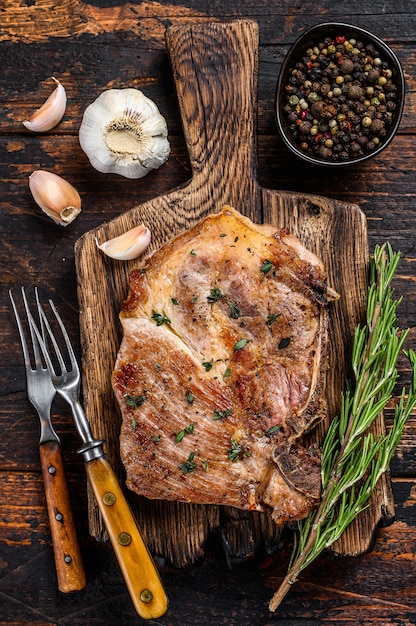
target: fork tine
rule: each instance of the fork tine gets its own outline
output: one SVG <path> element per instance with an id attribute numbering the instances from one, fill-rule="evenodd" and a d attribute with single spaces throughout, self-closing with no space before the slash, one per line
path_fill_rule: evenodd
<path id="1" fill-rule="evenodd" d="M 66 366 L 55 337 L 42 306 L 40 303 L 37 289 L 35 289 L 36 300 L 40 323 L 40 331 L 28 308 L 26 310 L 30 324 L 36 336 L 39 343 L 48 368 L 51 375 L 57 375 L 46 345 L 46 334 L 45 329 L 52 342 L 58 362 L 62 372 L 66 371 Z"/>
<path id="2" fill-rule="evenodd" d="M 19 313 L 18 312 L 13 296 L 12 292 L 13 291 L 9 290 L 9 295 L 14 313 L 19 333 L 21 342 L 22 349 L 24 357 L 24 361 L 26 368 L 32 368 L 32 366 L 25 334 Z M 24 295 L 24 292 L 22 287 L 22 291 Z"/>
<path id="3" fill-rule="evenodd" d="M 71 366 L 74 371 L 78 371 L 78 366 L 74 351 L 69 337 L 65 327 L 61 318 L 52 300 L 50 298 L 49 303 L 51 308 L 54 313 L 60 327 L 63 337 L 65 341 L 68 352 L 70 358 Z"/>
<path id="4" fill-rule="evenodd" d="M 44 344 L 43 339 L 40 333 L 36 323 L 31 313 L 27 300 L 24 289 L 22 286 L 22 293 L 25 310 L 34 346 L 40 346 L 48 369 L 50 373 L 54 372 L 53 366 L 48 353 Z M 39 361 L 40 361 L 39 349 L 37 352 Z"/>
<path id="5" fill-rule="evenodd" d="M 39 348 L 39 343 L 35 334 L 31 323 L 29 323 L 29 329 L 32 342 L 33 352 L 34 353 L 35 365 L 42 368 L 42 363 Z M 29 308 L 24 287 L 21 288 L 23 300 L 26 312 L 28 312 Z"/>
<path id="6" fill-rule="evenodd" d="M 57 342 L 46 315 L 42 306 L 39 299 L 38 291 L 39 290 L 35 289 L 35 293 L 36 301 L 40 322 L 43 342 L 41 346 L 46 358 L 47 354 L 48 362 L 48 367 L 51 372 L 55 373 L 49 354 L 47 347 L 46 334 L 46 330 L 48 335 L 52 342 L 58 361 L 60 367 L 62 372 L 66 371 L 65 363 L 61 353 Z"/>

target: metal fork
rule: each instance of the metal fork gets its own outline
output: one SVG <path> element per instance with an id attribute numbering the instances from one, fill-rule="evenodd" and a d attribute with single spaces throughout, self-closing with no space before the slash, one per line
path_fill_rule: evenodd
<path id="1" fill-rule="evenodd" d="M 127 502 L 109 462 L 103 451 L 103 441 L 94 438 L 88 421 L 79 401 L 80 383 L 80 372 L 70 340 L 64 325 L 52 301 L 48 302 L 59 325 L 70 364 L 68 368 L 43 308 L 37 296 L 37 306 L 42 330 L 37 327 L 29 310 L 27 309 L 28 320 L 39 342 L 55 389 L 70 405 L 74 420 L 83 444 L 78 452 L 83 455 L 87 474 L 104 521 L 133 603 L 138 614 L 145 619 L 155 619 L 164 614 L 167 608 L 167 599 L 159 576 L 151 556 L 144 543 Z M 43 328 L 53 347 L 58 367 L 54 367 L 45 339 L 42 335 Z"/>
<path id="2" fill-rule="evenodd" d="M 16 320 L 21 342 L 25 365 L 28 397 L 38 414 L 40 421 L 41 430 L 39 444 L 39 450 L 50 526 L 56 567 L 58 586 L 59 590 L 65 593 L 83 589 L 86 585 L 86 578 L 79 545 L 65 472 L 59 438 L 52 425 L 50 414 L 52 405 L 56 392 L 48 370 L 42 362 L 38 341 L 30 324 L 29 326 L 34 364 L 33 369 L 30 353 L 22 323 L 11 291 L 8 291 Z M 23 287 L 22 294 L 25 309 L 28 309 L 27 300 Z"/>

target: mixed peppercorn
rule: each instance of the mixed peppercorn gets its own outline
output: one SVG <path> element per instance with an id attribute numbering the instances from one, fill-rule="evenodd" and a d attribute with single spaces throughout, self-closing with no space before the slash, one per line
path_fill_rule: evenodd
<path id="1" fill-rule="evenodd" d="M 360 158 L 372 152 L 386 141 L 394 121 L 397 105 L 397 87 L 391 67 L 372 43 L 366 44 L 357 39 L 347 38 L 341 34 L 334 38 L 326 38 L 315 46 L 307 49 L 289 69 L 284 80 L 284 113 L 291 136 L 303 152 L 326 161 L 348 161 Z"/>

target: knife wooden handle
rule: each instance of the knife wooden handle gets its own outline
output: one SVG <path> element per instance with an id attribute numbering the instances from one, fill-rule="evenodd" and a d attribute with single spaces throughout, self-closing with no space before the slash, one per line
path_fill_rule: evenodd
<path id="1" fill-rule="evenodd" d="M 54 553 L 59 590 L 65 593 L 81 590 L 86 586 L 87 582 L 76 532 L 76 528 L 73 515 L 68 487 L 64 467 L 61 449 L 57 441 L 48 441 L 41 444 L 39 448 L 47 505 L 50 526 Z"/>
<path id="2" fill-rule="evenodd" d="M 141 536 L 129 506 L 111 467 L 107 459 L 102 456 L 86 463 L 86 470 L 107 530 L 132 600 L 137 613 L 144 619 L 154 619 L 160 617 L 166 612 L 168 602 L 158 573 L 151 556 Z"/>

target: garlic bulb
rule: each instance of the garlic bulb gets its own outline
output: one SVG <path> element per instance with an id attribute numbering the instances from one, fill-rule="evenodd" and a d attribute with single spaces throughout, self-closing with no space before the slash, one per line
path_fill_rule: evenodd
<path id="1" fill-rule="evenodd" d="M 101 244 L 99 244 L 96 238 L 96 246 L 103 251 L 108 256 L 117 260 L 130 260 L 135 259 L 141 255 L 146 250 L 150 243 L 151 239 L 151 233 L 149 229 L 142 224 L 127 231 L 121 235 L 105 242 Z"/>
<path id="2" fill-rule="evenodd" d="M 167 136 L 167 124 L 155 103 L 138 90 L 129 88 L 118 90 L 114 89 L 105 91 L 85 110 L 79 133 L 80 145 L 88 157 L 92 166 L 99 171 L 105 173 L 112 172 L 131 179 L 140 178 L 146 175 L 150 170 L 159 168 L 167 160 L 170 153 L 170 146 Z"/>
<path id="3" fill-rule="evenodd" d="M 33 114 L 29 120 L 23 122 L 24 126 L 29 130 L 33 132 L 41 132 L 50 130 L 60 122 L 65 112 L 66 108 L 67 99 L 65 90 L 61 83 L 53 77 L 52 78 L 57 84 L 56 88 L 41 107 Z"/>
<path id="4" fill-rule="evenodd" d="M 43 170 L 37 170 L 32 173 L 29 178 L 29 187 L 35 201 L 43 211 L 59 225 L 66 226 L 74 220 L 81 211 L 81 199 L 75 188 L 67 181 L 56 174 Z"/>

